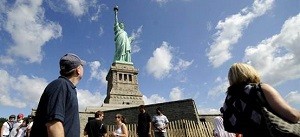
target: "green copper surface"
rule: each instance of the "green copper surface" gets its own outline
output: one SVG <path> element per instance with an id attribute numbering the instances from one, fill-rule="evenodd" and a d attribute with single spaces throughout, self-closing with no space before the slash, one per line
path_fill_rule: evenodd
<path id="1" fill-rule="evenodd" d="M 114 6 L 115 18 L 114 30 L 115 38 L 114 37 L 115 45 L 115 51 L 114 62 L 121 63 L 129 64 L 133 64 L 131 60 L 131 44 L 133 40 L 133 37 L 129 37 L 124 29 L 125 28 L 124 24 L 118 21 L 118 15 L 117 17 L 118 11 L 118 6 L 116 6 L 115 8 Z"/>

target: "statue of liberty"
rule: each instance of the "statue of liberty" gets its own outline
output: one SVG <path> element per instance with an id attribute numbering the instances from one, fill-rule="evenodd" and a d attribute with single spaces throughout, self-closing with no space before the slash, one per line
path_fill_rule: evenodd
<path id="1" fill-rule="evenodd" d="M 128 36 L 124 29 L 125 28 L 124 24 L 119 22 L 118 19 L 117 15 L 118 13 L 118 6 L 116 6 L 114 7 L 115 17 L 114 32 L 115 36 L 114 40 L 115 42 L 115 47 L 116 47 L 115 51 L 114 62 L 118 62 L 123 63 L 132 64 L 131 59 L 131 44 L 133 40 L 133 37 L 128 37 Z"/>

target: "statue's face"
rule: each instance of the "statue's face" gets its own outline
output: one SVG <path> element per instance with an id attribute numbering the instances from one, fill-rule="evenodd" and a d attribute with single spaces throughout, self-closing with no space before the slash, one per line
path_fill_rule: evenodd
<path id="1" fill-rule="evenodd" d="M 125 28 L 124 23 L 120 23 L 119 25 L 121 29 L 124 29 Z"/>

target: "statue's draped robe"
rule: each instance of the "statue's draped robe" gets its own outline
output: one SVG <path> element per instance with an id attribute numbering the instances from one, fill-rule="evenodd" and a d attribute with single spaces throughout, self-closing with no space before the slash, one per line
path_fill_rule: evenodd
<path id="1" fill-rule="evenodd" d="M 121 62 L 131 62 L 131 48 L 130 43 L 131 45 L 131 39 L 129 38 L 128 37 L 127 33 L 121 28 L 120 27 L 120 23 L 116 22 L 114 27 L 115 35 L 115 43 L 116 49 L 115 54 L 114 61 Z"/>

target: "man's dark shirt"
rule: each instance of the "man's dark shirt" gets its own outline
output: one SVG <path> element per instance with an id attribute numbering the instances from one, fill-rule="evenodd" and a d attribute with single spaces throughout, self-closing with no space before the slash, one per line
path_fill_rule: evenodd
<path id="1" fill-rule="evenodd" d="M 36 113 L 30 135 L 32 137 L 47 137 L 47 130 L 46 123 L 55 120 L 62 122 L 64 129 L 65 137 L 80 137 L 80 127 L 78 107 L 77 93 L 75 87 L 72 82 L 65 77 L 61 76 L 59 78 L 51 82 L 45 89 L 41 97 Z"/>
<path id="2" fill-rule="evenodd" d="M 99 120 L 93 119 L 94 120 L 90 120 L 86 125 L 84 131 L 86 131 L 88 135 L 88 137 L 103 137 L 106 132 L 107 134 L 107 130 L 105 125 Z"/>
<path id="3" fill-rule="evenodd" d="M 145 112 L 146 113 L 140 113 L 138 116 L 138 121 L 137 132 L 139 135 L 148 134 L 149 132 L 150 125 L 148 124 L 151 122 L 151 118 L 149 114 Z"/>

